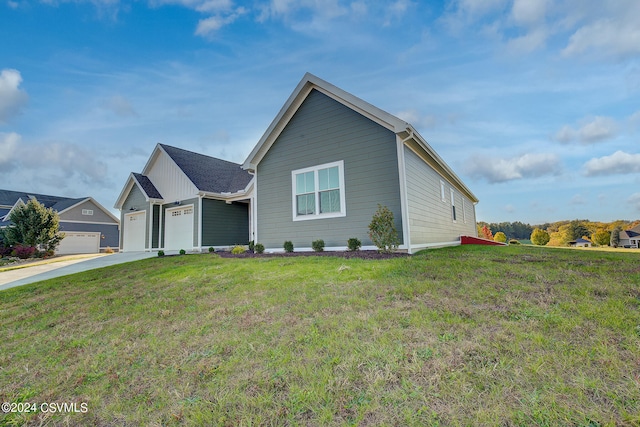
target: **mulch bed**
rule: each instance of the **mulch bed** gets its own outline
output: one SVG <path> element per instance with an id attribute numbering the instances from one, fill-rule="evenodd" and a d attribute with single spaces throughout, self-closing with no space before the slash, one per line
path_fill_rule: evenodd
<path id="1" fill-rule="evenodd" d="M 250 252 L 249 251 L 242 254 L 232 254 L 231 252 L 225 251 L 215 252 L 215 254 L 225 258 L 269 258 L 276 257 L 325 256 L 341 257 L 349 259 L 353 258 L 364 259 L 388 259 L 402 257 L 408 257 L 408 253 L 383 253 L 373 250 L 361 250 L 359 251 L 334 251 L 312 252 L 294 252 L 288 253 L 284 252 L 278 253 L 265 253 L 261 254 Z"/>

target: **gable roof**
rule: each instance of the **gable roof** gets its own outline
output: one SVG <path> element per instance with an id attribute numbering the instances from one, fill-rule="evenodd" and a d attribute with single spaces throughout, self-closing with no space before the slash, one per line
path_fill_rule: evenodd
<path id="1" fill-rule="evenodd" d="M 252 178 L 251 174 L 245 170 L 238 164 L 187 150 L 163 144 L 158 144 L 194 184 L 199 191 L 213 193 L 236 193 L 246 188 Z"/>
<path id="2" fill-rule="evenodd" d="M 243 164 L 244 169 L 253 171 L 276 140 L 312 90 L 316 90 L 328 96 L 338 102 L 370 119 L 387 129 L 393 132 L 408 146 L 410 145 L 412 150 L 419 151 L 419 155 L 438 173 L 464 193 L 474 202 L 478 202 L 477 198 L 411 124 L 353 95 L 310 73 L 306 73 L 296 87 Z"/>
<path id="3" fill-rule="evenodd" d="M 626 230 L 620 231 L 620 237 L 621 239 L 625 239 L 634 238 L 640 236 L 640 224 L 628 230 Z"/>
<path id="4" fill-rule="evenodd" d="M 141 189 L 145 194 L 146 198 L 158 199 L 162 199 L 162 195 L 160 193 L 154 185 L 147 176 L 137 173 L 132 173 L 133 178 L 138 184 Z"/>

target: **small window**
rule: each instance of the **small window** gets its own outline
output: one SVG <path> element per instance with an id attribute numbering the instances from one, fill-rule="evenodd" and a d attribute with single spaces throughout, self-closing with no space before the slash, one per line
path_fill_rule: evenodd
<path id="1" fill-rule="evenodd" d="M 467 223 L 466 212 L 466 200 L 463 196 L 462 202 L 462 206 L 463 212 L 462 210 L 463 216 L 463 222 L 466 223 Z"/>
<path id="2" fill-rule="evenodd" d="M 450 189 L 451 202 L 452 212 L 452 218 L 453 222 L 456 222 L 456 216 L 455 197 L 454 190 L 452 189 Z"/>
<path id="3" fill-rule="evenodd" d="M 91 209 L 82 209 L 82 215 L 91 216 L 94 214 L 93 210 Z"/>
<path id="4" fill-rule="evenodd" d="M 441 198 L 442 202 L 446 202 L 445 193 L 445 186 L 443 181 L 440 181 L 440 186 Z"/>
<path id="5" fill-rule="evenodd" d="M 344 161 L 340 161 L 308 168 L 292 171 L 292 188 L 293 220 L 301 220 L 346 216 L 344 182 Z"/>

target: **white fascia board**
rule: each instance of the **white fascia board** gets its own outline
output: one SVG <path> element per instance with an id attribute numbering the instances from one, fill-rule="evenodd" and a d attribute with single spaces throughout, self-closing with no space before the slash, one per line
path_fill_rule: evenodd
<path id="1" fill-rule="evenodd" d="M 138 184 L 134 178 L 133 173 L 130 174 L 123 188 L 114 205 L 115 209 L 121 210 L 127 195 L 129 194 L 134 184 Z"/>
<path id="2" fill-rule="evenodd" d="M 394 116 L 310 73 L 306 73 L 269 126 L 242 166 L 245 170 L 255 170 L 257 165 L 311 91 L 315 89 L 342 104 L 396 133 L 407 131 L 409 124 Z"/>

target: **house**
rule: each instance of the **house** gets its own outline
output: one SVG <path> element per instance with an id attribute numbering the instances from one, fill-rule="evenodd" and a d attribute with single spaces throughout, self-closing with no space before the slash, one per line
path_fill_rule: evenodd
<path id="1" fill-rule="evenodd" d="M 141 173 L 131 173 L 114 206 L 121 211 L 122 232 L 121 243 L 123 251 L 174 250 L 198 251 L 207 247 L 224 248 L 237 244 L 246 244 L 250 239 L 249 201 L 252 195 L 252 176 L 238 164 L 163 144 L 157 144 Z"/>
<path id="2" fill-rule="evenodd" d="M 242 165 L 232 163 L 161 144 L 157 145 L 141 174 L 131 174 L 116 204 L 121 213 L 123 250 L 186 249 L 202 250 L 208 246 L 223 247 L 252 240 L 263 244 L 267 251 L 282 251 L 284 240 L 292 241 L 296 250 L 311 250 L 311 241 L 324 239 L 326 250 L 345 250 L 348 238 L 355 237 L 362 241 L 363 249 L 375 249 L 368 236 L 368 225 L 379 204 L 387 206 L 393 213 L 400 240 L 399 248 L 410 253 L 425 248 L 460 244 L 460 235 L 477 236 L 475 206 L 477 198 L 416 130 L 408 123 L 307 72 Z"/>
<path id="3" fill-rule="evenodd" d="M 359 237 L 365 249 L 374 247 L 368 236 L 368 225 L 379 204 L 387 206 L 393 213 L 400 240 L 400 248 L 412 253 L 423 248 L 460 244 L 460 235 L 477 236 L 475 206 L 478 199 L 415 129 L 408 123 L 311 74 L 306 74 L 295 89 L 242 166 L 254 174 L 254 199 L 252 216 L 254 238 L 268 249 L 280 249 L 284 240 L 291 240 L 296 248 L 308 250 L 313 240 L 324 239 L 327 249 L 345 249 L 349 237 Z"/>
<path id="4" fill-rule="evenodd" d="M 91 197 L 72 198 L 6 190 L 0 190 L 0 228 L 10 225 L 9 215 L 13 209 L 25 204 L 31 199 L 35 199 L 47 208 L 51 208 L 59 214 L 59 230 L 65 233 L 65 237 L 60 243 L 56 251 L 57 254 L 94 253 L 103 252 L 109 248 L 117 250 L 119 246 L 119 235 L 120 221 L 112 214 Z"/>
<path id="5" fill-rule="evenodd" d="M 592 247 L 592 242 L 588 240 L 581 238 L 568 242 L 571 247 Z"/>
<path id="6" fill-rule="evenodd" d="M 636 248 L 640 248 L 640 224 L 628 230 L 621 231 L 619 237 L 619 247 Z"/>

